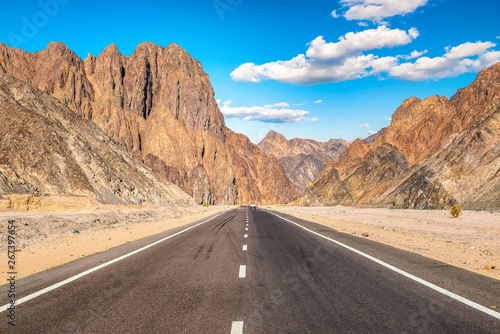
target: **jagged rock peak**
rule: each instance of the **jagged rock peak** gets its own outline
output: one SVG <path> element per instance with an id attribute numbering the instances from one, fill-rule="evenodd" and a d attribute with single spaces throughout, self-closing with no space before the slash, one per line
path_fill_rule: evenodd
<path id="1" fill-rule="evenodd" d="M 103 53 L 107 54 L 108 53 L 120 53 L 120 52 L 116 44 L 114 43 L 110 44 L 110 45 L 103 49 Z"/>
<path id="2" fill-rule="evenodd" d="M 188 52 L 183 48 L 179 45 L 175 43 L 170 43 L 165 49 L 172 53 L 177 54 L 188 55 L 190 56 Z"/>
<path id="3" fill-rule="evenodd" d="M 262 140 L 261 142 L 267 139 L 267 140 L 278 141 L 286 141 L 286 139 L 282 134 L 278 133 L 273 130 L 270 130 Z"/>
<path id="4" fill-rule="evenodd" d="M 446 108 L 449 102 L 445 96 L 434 95 L 425 98 L 424 100 L 420 100 L 419 98 L 413 97 L 404 101 L 399 108 L 393 113 L 391 125 L 401 122 L 408 123 L 419 117 L 428 113 L 428 108 L 438 106 L 441 108 Z"/>
<path id="5" fill-rule="evenodd" d="M 59 50 L 67 51 L 71 51 L 66 44 L 65 44 L 61 42 L 49 42 L 46 48 L 47 51 L 51 51 L 56 50 L 61 51 Z"/>
<path id="6" fill-rule="evenodd" d="M 141 54 L 162 53 L 166 48 L 163 47 L 151 42 L 142 42 L 138 44 L 133 53 L 132 56 L 136 56 Z"/>

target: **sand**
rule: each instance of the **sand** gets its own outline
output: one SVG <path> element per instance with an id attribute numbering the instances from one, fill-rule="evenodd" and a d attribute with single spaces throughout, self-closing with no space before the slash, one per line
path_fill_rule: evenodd
<path id="1" fill-rule="evenodd" d="M 229 208 L 228 206 L 190 207 L 120 206 L 107 205 L 81 210 L 35 211 L 3 210 L 0 214 L 0 257 L 6 260 L 0 269 L 1 277 L 5 277 L 8 271 L 7 264 L 7 239 L 8 221 L 14 219 L 16 227 L 16 247 L 20 250 L 15 253 L 16 257 L 17 278 L 25 277 L 41 271 L 133 241 L 193 222 Z"/>
<path id="2" fill-rule="evenodd" d="M 339 231 L 360 236 L 367 233 L 370 239 L 416 253 L 500 280 L 500 211 L 463 211 L 462 215 L 453 219 L 447 210 L 399 210 L 380 208 L 362 208 L 337 206 L 331 207 L 267 206 L 266 208 L 282 212 L 327 226 Z M 489 265 L 497 266 L 492 270 L 485 267 Z"/>
<path id="3" fill-rule="evenodd" d="M 17 227 L 16 246 L 20 251 L 16 252 L 16 269 L 20 278 L 133 241 L 193 222 L 230 208 L 226 206 L 189 207 L 124 206 L 101 205 L 79 210 L 69 210 L 67 206 L 51 211 L 42 210 L 34 211 L 25 211 L 10 209 L 0 209 L 0 257 L 6 259 L 0 269 L 3 278 L 7 271 L 7 228 L 9 219 L 14 219 Z M 339 231 L 360 236 L 367 234 L 370 239 L 404 249 L 500 280 L 500 212 L 474 211 L 466 211 L 458 218 L 451 218 L 449 211 L 435 210 L 394 210 L 381 208 L 321 207 L 267 206 L 267 208 L 282 212 L 327 226 Z M 486 265 L 494 265 L 497 269 L 487 270 Z"/>

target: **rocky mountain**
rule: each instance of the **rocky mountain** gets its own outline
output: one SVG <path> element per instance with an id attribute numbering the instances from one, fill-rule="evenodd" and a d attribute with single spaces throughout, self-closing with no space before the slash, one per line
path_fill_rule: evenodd
<path id="1" fill-rule="evenodd" d="M 446 208 L 457 202 L 467 209 L 500 209 L 500 63 L 479 72 L 475 81 L 465 88 L 461 89 L 449 100 L 444 97 L 434 96 L 425 99 L 411 98 L 403 102 L 393 115 L 391 125 L 376 136 L 371 144 L 357 140 L 344 152 L 338 162 L 329 162 L 316 181 L 296 202 L 301 205 L 369 204 L 382 203 L 404 208 Z M 394 148 L 391 154 L 381 154 L 381 149 L 388 145 Z"/>
<path id="2" fill-rule="evenodd" d="M 272 155 L 279 159 L 301 154 L 308 155 L 312 154 L 323 153 L 337 161 L 342 152 L 349 146 L 348 142 L 342 139 L 332 139 L 327 142 L 320 142 L 310 139 L 295 138 L 288 140 L 282 135 L 272 130 L 271 129 L 258 145 L 260 148 L 267 156 Z"/>
<path id="3" fill-rule="evenodd" d="M 303 192 L 309 182 L 313 182 L 329 160 L 337 161 L 350 144 L 346 141 L 341 139 L 332 139 L 327 142 L 320 142 L 310 139 L 294 138 L 288 141 L 283 135 L 271 130 L 262 140 L 258 145 L 267 156 L 272 156 L 278 158 L 288 178 L 297 188 L 299 192 Z"/>
<path id="4" fill-rule="evenodd" d="M 434 95 L 422 101 L 420 99 L 413 97 L 407 100 L 393 113 L 391 124 L 382 133 L 373 140 L 372 146 L 376 147 L 385 143 L 389 143 L 399 148 L 401 152 L 407 159 L 409 163 L 413 165 L 429 155 L 432 149 L 452 134 L 459 132 L 461 128 L 455 107 L 446 97 Z"/>
<path id="5" fill-rule="evenodd" d="M 365 198 L 371 195 L 370 192 L 380 186 L 388 183 L 403 172 L 408 167 L 408 163 L 404 157 L 397 148 L 389 144 L 384 144 L 383 146 L 377 147 L 373 153 L 364 161 L 357 166 L 356 170 L 346 177 L 342 177 L 342 172 L 334 166 L 315 182 L 313 186 L 308 188 L 305 194 L 298 199 L 297 205 L 334 205 L 338 204 L 349 205 L 362 204 Z"/>
<path id="6" fill-rule="evenodd" d="M 241 201 L 247 203 L 248 201 L 269 202 L 268 198 L 273 198 L 275 203 L 287 203 L 298 196 L 297 190 L 287 178 L 278 159 L 273 156 L 268 157 L 262 152 L 258 146 L 254 144 L 244 135 L 235 133 L 228 128 L 226 134 L 230 153 L 237 177 L 236 184 Z"/>
<path id="7" fill-rule="evenodd" d="M 0 79 L 0 193 L 5 194 L 21 193 L 42 194 L 60 194 L 85 196 L 103 203 L 122 204 L 139 204 L 145 202 L 166 205 L 170 204 L 185 205 L 192 203 L 193 199 L 176 186 L 164 179 L 158 177 L 93 123 L 80 117 L 57 99 L 8 74 L 4 74 Z"/>
<path id="8" fill-rule="evenodd" d="M 177 44 L 171 44 L 166 48 L 150 43 L 140 43 L 131 56 L 122 55 L 113 43 L 97 56 L 90 55 L 83 61 L 62 43 L 50 43 L 45 50 L 32 54 L 0 44 L 0 74 L 9 73 L 57 99 L 80 116 L 95 123 L 106 133 L 159 175 L 174 183 L 194 198 L 197 203 L 222 204 L 232 204 L 245 199 L 260 198 L 264 203 L 290 202 L 297 195 L 294 187 L 287 179 L 281 167 L 276 167 L 273 161 L 262 159 L 253 148 L 248 152 L 241 152 L 237 136 L 228 133 L 223 116 L 216 103 L 208 75 L 204 72 L 202 66 Z M 263 170 L 273 169 L 278 182 L 272 188 L 257 180 L 253 180 L 256 187 L 248 188 L 242 180 L 260 176 Z M 242 165 L 246 161 L 253 161 L 246 166 L 252 170 L 245 170 Z M 283 190 L 277 198 L 274 188 Z"/>
<path id="9" fill-rule="evenodd" d="M 384 127 L 376 133 L 369 136 L 362 140 L 367 144 L 371 144 L 374 140 L 375 138 L 381 134 L 382 134 L 385 129 L 385 127 Z"/>

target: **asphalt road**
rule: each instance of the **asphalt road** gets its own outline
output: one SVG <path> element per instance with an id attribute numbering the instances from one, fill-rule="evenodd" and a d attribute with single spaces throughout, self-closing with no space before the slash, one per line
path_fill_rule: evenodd
<path id="1" fill-rule="evenodd" d="M 173 230 L 132 243 L 16 281 L 18 299 L 149 244 L 150 247 L 16 306 L 16 327 L 9 326 L 6 310 L 1 313 L 0 332 L 37 333 L 423 333 L 500 333 L 500 319 L 466 304 L 471 301 L 488 308 L 493 305 L 500 306 L 500 281 L 492 279 L 362 238 L 340 233 L 322 226 L 282 214 L 279 215 L 338 242 L 327 240 L 271 213 L 242 207 L 222 214 L 185 232 L 173 235 L 187 227 Z M 434 290 L 341 245 L 346 245 L 464 298 L 465 303 Z M 1 306 L 7 303 L 8 284 L 0 287 Z M 153 242 L 172 235 L 169 239 L 151 246 Z"/>

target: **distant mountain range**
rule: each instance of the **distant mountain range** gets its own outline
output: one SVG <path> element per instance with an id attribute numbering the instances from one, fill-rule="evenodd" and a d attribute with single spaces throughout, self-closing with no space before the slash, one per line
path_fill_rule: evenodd
<path id="1" fill-rule="evenodd" d="M 113 43 L 96 57 L 90 54 L 83 60 L 61 43 L 50 43 L 44 51 L 30 53 L 0 44 L 0 194 L 26 193 L 84 195 L 105 203 L 183 203 L 234 204 L 251 201 L 262 203 L 294 203 L 300 205 L 389 205 L 396 208 L 447 208 L 457 202 L 469 209 L 500 209 L 500 63 L 481 71 L 474 82 L 457 92 L 450 100 L 439 96 L 407 99 L 393 114 L 391 124 L 375 135 L 349 143 L 339 138 L 325 142 L 296 138 L 289 140 L 272 130 L 257 146 L 245 136 L 235 133 L 225 126 L 224 118 L 217 105 L 210 82 L 200 63 L 175 43 L 164 48 L 152 43 L 140 43 L 131 56 L 123 56 Z"/>
<path id="2" fill-rule="evenodd" d="M 319 142 L 309 139 L 294 138 L 288 141 L 283 135 L 271 130 L 262 140 L 258 145 L 266 155 L 278 158 L 282 165 L 287 176 L 297 188 L 301 194 L 310 182 L 314 181 L 329 159 L 338 160 L 343 152 L 347 149 L 350 143 L 342 139 L 332 139 L 327 142 Z"/>

